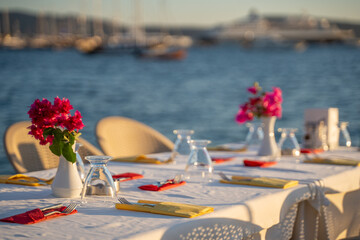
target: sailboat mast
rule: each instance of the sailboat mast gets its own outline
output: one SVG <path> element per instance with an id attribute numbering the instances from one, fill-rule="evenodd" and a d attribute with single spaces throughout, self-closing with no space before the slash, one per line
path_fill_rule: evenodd
<path id="1" fill-rule="evenodd" d="M 11 35 L 10 28 L 9 14 L 8 9 L 5 9 L 3 13 L 3 22 L 4 36 L 8 35 L 7 34 Z"/>

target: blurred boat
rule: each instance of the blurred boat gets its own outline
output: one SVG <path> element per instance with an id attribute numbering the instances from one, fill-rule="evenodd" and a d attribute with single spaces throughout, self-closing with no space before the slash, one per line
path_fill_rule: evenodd
<path id="1" fill-rule="evenodd" d="M 216 42 L 233 41 L 241 43 L 244 47 L 267 46 L 283 46 L 296 45 L 299 43 L 305 44 L 314 43 L 325 43 L 340 42 L 345 43 L 356 37 L 352 30 L 341 30 L 336 26 L 330 24 L 326 18 L 318 19 L 310 16 L 290 17 L 260 17 L 255 11 L 251 11 L 246 19 L 214 28 L 204 34 L 203 39 L 207 42 Z"/>
<path id="2" fill-rule="evenodd" d="M 17 36 L 12 36 L 9 34 L 7 34 L 2 40 L 2 47 L 12 49 L 22 49 L 26 47 L 27 46 L 27 42 L 24 38 Z"/>
<path id="3" fill-rule="evenodd" d="M 77 50 L 85 54 L 93 54 L 99 52 L 103 49 L 103 41 L 101 37 L 97 36 L 95 36 L 91 37 L 78 39 L 75 43 L 75 46 Z"/>
<path id="4" fill-rule="evenodd" d="M 185 58 L 186 58 L 187 54 L 186 50 L 183 48 L 170 48 L 165 46 L 165 47 L 158 48 L 160 47 L 152 48 L 139 48 L 134 52 L 137 57 L 149 59 L 174 60 L 181 60 Z"/>

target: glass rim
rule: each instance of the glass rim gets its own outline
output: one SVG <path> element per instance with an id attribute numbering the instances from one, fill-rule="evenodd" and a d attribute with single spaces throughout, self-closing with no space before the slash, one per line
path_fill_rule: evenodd
<path id="1" fill-rule="evenodd" d="M 85 159 L 89 161 L 107 161 L 112 160 L 113 157 L 112 156 L 102 155 L 88 155 L 90 156 L 85 156 Z"/>
<path id="2" fill-rule="evenodd" d="M 196 143 L 203 144 L 210 144 L 211 142 L 211 140 L 201 139 L 192 139 L 194 140 L 190 140 L 191 145 L 192 144 Z"/>
<path id="3" fill-rule="evenodd" d="M 194 130 L 188 129 L 176 129 L 172 131 L 174 132 L 172 133 L 177 134 L 183 134 L 190 135 L 194 134 Z"/>

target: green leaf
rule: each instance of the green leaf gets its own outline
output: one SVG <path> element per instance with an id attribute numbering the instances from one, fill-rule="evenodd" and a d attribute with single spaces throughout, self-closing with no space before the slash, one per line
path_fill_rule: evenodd
<path id="1" fill-rule="evenodd" d="M 73 145 L 69 143 L 65 143 L 63 146 L 62 150 L 62 154 L 65 158 L 68 161 L 74 163 L 76 162 L 76 155 L 73 151 L 72 146 Z"/>
<path id="2" fill-rule="evenodd" d="M 60 129 L 56 128 L 56 129 L 51 128 L 47 128 L 47 133 L 52 133 L 49 135 L 53 135 L 54 137 L 52 145 L 49 147 L 50 149 L 55 155 L 60 156 L 61 156 L 64 143 L 63 140 L 63 133 Z"/>
<path id="3" fill-rule="evenodd" d="M 68 135 L 69 142 L 72 146 L 75 142 L 75 136 L 71 133 L 69 131 L 69 137 Z"/>
<path id="4" fill-rule="evenodd" d="M 44 128 L 43 135 L 43 136 L 45 140 L 48 136 L 53 135 L 53 131 L 54 129 L 50 127 L 45 129 Z"/>
<path id="5" fill-rule="evenodd" d="M 53 153 L 58 156 L 61 156 L 63 147 L 63 142 L 61 141 L 56 141 L 54 138 L 52 145 L 49 147 L 52 152 Z"/>

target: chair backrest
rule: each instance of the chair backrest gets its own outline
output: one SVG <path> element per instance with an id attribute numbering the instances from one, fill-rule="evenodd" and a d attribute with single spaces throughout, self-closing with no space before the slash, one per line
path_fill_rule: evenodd
<path id="1" fill-rule="evenodd" d="M 53 154 L 49 149 L 49 145 L 40 145 L 38 141 L 35 138 L 28 134 L 29 130 L 27 127 L 31 126 L 31 121 L 24 121 L 15 123 L 8 127 L 4 135 L 4 143 L 5 151 L 7 155 L 10 162 L 14 168 L 17 173 L 22 173 L 47 169 L 54 168 L 58 167 L 59 157 Z M 102 155 L 102 152 L 88 142 L 82 138 L 77 139 L 83 146 L 79 150 L 79 155 L 83 158 L 88 155 Z"/>
<path id="2" fill-rule="evenodd" d="M 124 157 L 137 155 L 171 151 L 174 145 L 172 141 L 154 129 L 144 124 L 132 119 L 118 116 L 112 116 L 101 119 L 96 126 L 96 137 L 102 151 L 107 155 L 115 157 Z"/>

